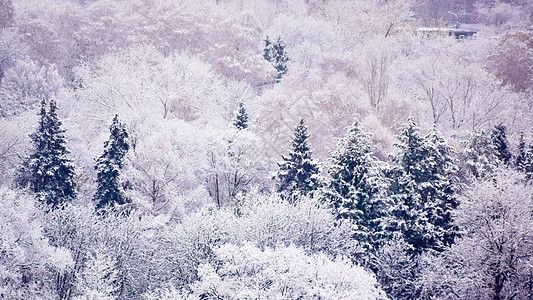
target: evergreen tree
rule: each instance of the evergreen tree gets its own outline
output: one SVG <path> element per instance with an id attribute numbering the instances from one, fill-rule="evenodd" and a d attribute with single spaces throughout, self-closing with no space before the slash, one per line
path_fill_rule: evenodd
<path id="1" fill-rule="evenodd" d="M 446 143 L 434 126 L 425 138 L 420 134 L 419 129 L 413 119 L 409 119 L 407 124 L 400 129 L 399 142 L 395 145 L 400 150 L 393 160 L 399 165 L 391 173 L 393 181 L 391 188 L 391 198 L 395 204 L 392 211 L 395 221 L 392 229 L 403 233 L 405 241 L 412 245 L 414 253 L 420 253 L 429 249 L 440 251 L 452 243 L 457 233 L 452 221 L 451 211 L 457 204 L 452 177 L 457 169 L 450 154 L 452 150 Z"/>
<path id="2" fill-rule="evenodd" d="M 289 58 L 285 50 L 286 45 L 285 44 L 280 36 L 278 37 L 276 42 L 272 43 L 267 36 L 265 41 L 264 56 L 265 60 L 269 61 L 277 71 L 277 75 L 276 78 L 278 83 L 281 80 L 282 76 L 286 74 L 288 70 L 287 65 Z"/>
<path id="3" fill-rule="evenodd" d="M 509 150 L 508 145 L 508 141 L 506 135 L 506 126 L 501 123 L 494 127 L 491 133 L 491 139 L 496 151 L 496 155 L 500 161 L 507 165 L 509 164 L 512 156 Z"/>
<path id="4" fill-rule="evenodd" d="M 522 164 L 522 172 L 524 172 L 527 180 L 531 180 L 533 177 L 533 145 L 530 145 L 526 151 L 524 160 Z"/>
<path id="5" fill-rule="evenodd" d="M 525 150 L 526 145 L 523 132 L 520 132 L 519 142 L 518 149 L 518 154 L 516 155 L 515 164 L 516 169 L 520 171 L 524 171 L 524 166 L 526 159 L 526 148 Z"/>
<path id="6" fill-rule="evenodd" d="M 526 175 L 526 179 L 529 180 L 533 177 L 533 146 L 531 143 L 526 150 L 526 145 L 524 137 L 523 132 L 521 132 L 519 141 L 518 152 L 515 162 L 515 166 L 518 171 L 522 172 Z"/>
<path id="7" fill-rule="evenodd" d="M 319 177 L 319 169 L 317 164 L 312 158 L 312 152 L 309 145 L 308 140 L 307 126 L 304 125 L 304 121 L 302 118 L 296 127 L 294 137 L 292 141 L 292 148 L 288 157 L 283 156 L 283 162 L 278 165 L 280 169 L 277 175 L 278 185 L 277 192 L 292 201 L 300 195 L 305 195 L 312 194 L 318 187 L 320 182 Z"/>
<path id="8" fill-rule="evenodd" d="M 413 119 L 410 118 L 407 124 L 400 128 L 400 133 L 397 137 L 399 142 L 394 145 L 400 150 L 393 159 L 397 165 L 388 173 L 392 181 L 389 193 L 393 206 L 391 209 L 392 218 L 389 230 L 394 231 L 398 231 L 403 235 L 404 239 L 412 248 L 411 253 L 419 253 L 427 248 L 432 243 L 428 240 L 432 238 L 431 227 L 421 194 L 417 191 L 419 182 L 423 182 L 427 176 L 424 164 L 425 157 L 427 157 L 429 150 Z"/>
<path id="9" fill-rule="evenodd" d="M 248 116 L 246 111 L 242 102 L 238 102 L 238 107 L 236 112 L 236 116 L 233 122 L 233 126 L 239 130 L 242 130 L 248 128 Z"/>
<path id="10" fill-rule="evenodd" d="M 377 158 L 373 156 L 373 151 L 370 145 L 370 138 L 359 126 L 357 122 L 352 125 L 346 136 L 339 141 L 337 149 L 332 155 L 332 165 L 329 171 L 330 179 L 325 190 L 324 195 L 331 204 L 339 219 L 349 219 L 355 223 L 355 239 L 361 243 L 368 250 L 375 249 L 383 235 L 381 223 L 385 213 L 385 198 L 384 193 L 387 188 L 387 182 L 384 177 L 381 164 Z"/>
<path id="11" fill-rule="evenodd" d="M 101 209 L 109 206 L 122 205 L 128 203 L 128 200 L 125 196 L 119 181 L 120 171 L 124 165 L 124 158 L 129 149 L 128 134 L 124 124 L 120 123 L 117 115 L 115 115 L 110 128 L 110 139 L 104 143 L 104 152 L 97 160 L 95 168 L 97 172 L 97 181 L 98 187 L 94 199 L 97 209 Z"/>
<path id="12" fill-rule="evenodd" d="M 485 132 L 476 132 L 471 136 L 464 149 L 463 158 L 467 169 L 471 175 L 478 179 L 485 178 L 494 172 L 498 167 L 499 163 L 498 152 L 490 137 Z"/>
<path id="13" fill-rule="evenodd" d="M 267 36 L 265 40 L 264 39 L 265 45 L 264 52 L 263 56 L 266 61 L 271 62 L 275 59 L 275 54 L 274 47 L 268 36 Z"/>
<path id="14" fill-rule="evenodd" d="M 57 115 L 57 107 L 54 101 L 50 101 L 48 114 L 46 111 L 46 104 L 43 99 L 39 115 L 40 119 L 37 131 L 30 135 L 33 145 L 33 149 L 32 154 L 24 160 L 18 171 L 16 182 L 18 186 L 23 188 L 27 187 L 34 193 L 35 193 L 40 201 L 47 204 L 53 209 L 58 207 L 63 203 L 70 201 L 76 197 L 76 185 L 74 181 L 74 169 L 71 160 L 66 157 L 70 152 L 66 147 L 66 143 L 63 130 Z"/>
<path id="15" fill-rule="evenodd" d="M 435 204 L 429 212 L 430 221 L 438 230 L 438 240 L 436 244 L 433 248 L 437 250 L 443 250 L 444 248 L 453 244 L 458 230 L 453 221 L 452 211 L 457 208 L 458 204 L 456 189 L 457 191 L 458 180 L 456 176 L 458 172 L 458 168 L 455 161 L 452 156 L 454 150 L 448 145 L 434 124 L 426 138 L 430 148 L 429 155 L 427 160 L 430 176 L 424 189 L 423 185 L 423 197 L 428 203 L 430 198 Z"/>

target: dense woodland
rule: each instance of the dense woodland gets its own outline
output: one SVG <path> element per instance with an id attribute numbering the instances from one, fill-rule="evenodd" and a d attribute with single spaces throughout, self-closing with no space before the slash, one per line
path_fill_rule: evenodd
<path id="1" fill-rule="evenodd" d="M 533 2 L 528 0 L 85 0 L 0 0 L 0 299 L 533 299 Z M 474 36 L 459 40 L 445 30 L 418 30 L 423 28 L 446 28 L 451 24 L 477 29 Z"/>

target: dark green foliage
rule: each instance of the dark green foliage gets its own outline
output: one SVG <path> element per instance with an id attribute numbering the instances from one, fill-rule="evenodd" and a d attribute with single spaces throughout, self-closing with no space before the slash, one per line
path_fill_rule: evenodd
<path id="1" fill-rule="evenodd" d="M 530 144 L 526 150 L 526 145 L 523 133 L 521 132 L 518 149 L 518 153 L 516 157 L 515 164 L 517 170 L 526 174 L 526 179 L 529 180 L 533 177 L 533 145 Z"/>
<path id="2" fill-rule="evenodd" d="M 468 141 L 464 149 L 463 158 L 466 169 L 474 178 L 481 179 L 491 175 L 499 166 L 499 161 L 496 148 L 491 139 L 490 136 L 483 132 L 475 132 Z"/>
<path id="3" fill-rule="evenodd" d="M 308 195 L 315 191 L 319 185 L 319 169 L 317 164 L 312 158 L 312 152 L 309 147 L 307 128 L 304 124 L 304 120 L 302 118 L 295 130 L 295 134 L 292 143 L 292 148 L 288 157 L 283 156 L 283 162 L 278 165 L 280 169 L 277 175 L 278 186 L 277 190 L 282 196 L 287 198 L 292 201 L 300 195 Z"/>
<path id="4" fill-rule="evenodd" d="M 355 234 L 354 238 L 358 241 L 368 250 L 376 248 L 383 235 L 381 223 L 385 213 L 386 205 L 384 192 L 387 188 L 387 182 L 384 177 L 380 162 L 373 155 L 369 137 L 359 126 L 356 122 L 350 129 L 346 136 L 338 142 L 337 150 L 332 155 L 332 164 L 329 173 L 331 177 L 324 192 L 325 198 L 332 206 L 339 219 L 349 219 L 355 223 Z"/>
<path id="5" fill-rule="evenodd" d="M 128 134 L 124 125 L 118 119 L 116 114 L 110 127 L 110 139 L 104 143 L 104 152 L 97 160 L 95 168 L 97 172 L 97 179 L 98 187 L 94 199 L 97 209 L 101 209 L 107 206 L 123 205 L 129 202 L 125 196 L 119 181 L 120 171 L 124 165 L 124 158 L 129 149 L 129 145 Z"/>
<path id="6" fill-rule="evenodd" d="M 526 148 L 525 150 L 526 145 L 523 132 L 520 132 L 519 143 L 518 148 L 518 152 L 515 159 L 515 166 L 519 171 L 523 171 L 523 166 L 526 160 Z"/>
<path id="7" fill-rule="evenodd" d="M 236 116 L 233 122 L 233 126 L 239 130 L 242 130 L 248 128 L 248 116 L 246 111 L 242 102 L 238 102 L 238 107 L 236 112 Z"/>
<path id="8" fill-rule="evenodd" d="M 422 195 L 426 202 L 434 202 L 435 206 L 429 207 L 430 222 L 440 230 L 437 243 L 433 249 L 440 251 L 453 244 L 458 230 L 454 224 L 453 220 L 452 211 L 458 207 L 458 202 L 456 193 L 458 182 L 456 175 L 458 171 L 455 161 L 452 156 L 453 150 L 446 142 L 434 125 L 426 137 L 430 147 L 429 156 L 426 162 L 430 170 L 429 179 L 425 182 L 430 184 L 426 187 L 422 187 Z"/>
<path id="9" fill-rule="evenodd" d="M 506 135 L 506 126 L 501 123 L 494 127 L 491 133 L 491 139 L 493 144 L 496 151 L 496 155 L 500 161 L 507 165 L 510 163 L 512 156 L 508 146 L 508 141 Z"/>
<path id="10" fill-rule="evenodd" d="M 289 58 L 285 50 L 285 46 L 286 46 L 281 37 L 278 37 L 275 43 L 272 43 L 267 36 L 265 43 L 264 53 L 263 57 L 272 64 L 275 69 L 277 70 L 277 74 L 276 79 L 278 83 L 281 80 L 282 76 L 286 74 L 288 70 L 287 65 Z"/>
<path id="11" fill-rule="evenodd" d="M 395 146 L 399 148 L 398 154 L 394 157 L 397 167 L 391 173 L 392 184 L 390 192 L 394 205 L 392 213 L 395 220 L 392 224 L 392 230 L 398 230 L 403 233 L 405 241 L 411 245 L 415 254 L 430 250 L 442 251 L 446 247 L 453 243 L 456 233 L 451 214 L 451 210 L 458 206 L 454 188 L 454 175 L 456 168 L 453 160 L 450 155 L 452 150 L 446 143 L 434 126 L 426 137 L 421 136 L 414 120 L 409 119 L 407 124 L 400 129 L 399 142 Z"/>
<path id="12" fill-rule="evenodd" d="M 46 104 L 44 100 L 41 107 L 39 124 L 36 132 L 30 135 L 33 146 L 32 154 L 24 160 L 18 171 L 16 182 L 18 186 L 24 188 L 28 187 L 32 192 L 36 194 L 39 200 L 52 208 L 56 208 L 66 202 L 70 201 L 76 197 L 76 185 L 73 179 L 74 175 L 74 169 L 71 160 L 66 157 L 70 152 L 66 147 L 66 143 L 63 130 L 57 115 L 57 107 L 54 101 L 50 102 L 49 109 L 46 113 Z"/>

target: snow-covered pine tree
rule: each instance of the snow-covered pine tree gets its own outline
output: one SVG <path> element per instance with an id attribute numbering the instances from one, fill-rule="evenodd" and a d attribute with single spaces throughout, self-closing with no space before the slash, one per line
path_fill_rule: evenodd
<path id="1" fill-rule="evenodd" d="M 478 179 L 484 178 L 492 174 L 498 167 L 500 163 L 495 145 L 493 144 L 490 136 L 483 132 L 474 132 L 467 142 L 463 152 L 463 160 L 468 173 Z"/>
<path id="2" fill-rule="evenodd" d="M 263 56 L 266 61 L 271 62 L 273 61 L 275 56 L 274 49 L 273 45 L 268 36 L 267 36 L 265 40 L 264 39 L 265 45 L 264 52 Z"/>
<path id="3" fill-rule="evenodd" d="M 267 36 L 265 41 L 264 56 L 265 60 L 269 61 L 277 71 L 276 81 L 278 82 L 281 80 L 282 76 L 286 74 L 288 70 L 287 65 L 289 58 L 285 50 L 286 46 L 280 35 L 277 39 L 275 43 L 272 43 Z"/>
<path id="4" fill-rule="evenodd" d="M 430 222 L 438 229 L 439 236 L 433 249 L 437 250 L 441 250 L 453 244 L 457 233 L 457 228 L 454 224 L 452 215 L 452 211 L 457 208 L 458 202 L 456 193 L 458 182 L 457 174 L 458 168 L 455 161 L 452 156 L 453 150 L 446 142 L 442 135 L 434 124 L 425 138 L 429 146 L 429 156 L 426 163 L 429 170 L 429 177 L 425 185 L 421 185 L 423 196 L 427 204 L 432 202 L 436 205 L 427 207 L 433 209 L 429 211 Z"/>
<path id="5" fill-rule="evenodd" d="M 236 113 L 236 117 L 235 117 L 233 122 L 233 126 L 239 130 L 242 130 L 248 128 L 248 115 L 246 111 L 242 102 L 238 102 L 238 107 Z"/>
<path id="6" fill-rule="evenodd" d="M 493 129 L 491 133 L 491 139 L 496 151 L 496 155 L 502 163 L 503 162 L 506 166 L 510 163 L 512 155 L 510 151 L 509 152 L 508 141 L 506 135 L 506 126 L 499 122 Z"/>
<path id="7" fill-rule="evenodd" d="M 336 151 L 332 153 L 331 166 L 328 173 L 331 177 L 327 183 L 323 195 L 332 206 L 339 219 L 349 219 L 355 223 L 355 233 L 354 238 L 361 243 L 366 250 L 376 249 L 383 236 L 382 219 L 385 215 L 386 203 L 385 193 L 388 187 L 384 174 L 382 164 L 373 154 L 369 137 L 360 127 L 357 121 L 351 127 L 345 137 L 339 140 Z"/>
<path id="8" fill-rule="evenodd" d="M 283 156 L 283 162 L 278 164 L 280 169 L 276 176 L 278 183 L 277 191 L 283 197 L 293 202 L 299 195 L 311 195 L 318 188 L 320 183 L 319 174 L 319 168 L 316 162 L 312 157 L 312 152 L 308 140 L 309 136 L 307 132 L 308 128 L 304 125 L 304 121 L 302 118 L 295 129 L 294 137 L 292 141 L 292 147 L 288 157 Z"/>
<path id="9" fill-rule="evenodd" d="M 418 183 L 425 177 L 422 162 L 428 151 L 423 138 L 419 133 L 419 129 L 411 118 L 400 130 L 400 134 L 397 137 L 400 142 L 394 145 L 399 148 L 399 152 L 392 159 L 397 165 L 392 168 L 388 174 L 391 181 L 389 192 L 389 197 L 392 204 L 389 210 L 391 217 L 387 225 L 387 230 L 393 232 L 399 232 L 407 243 L 411 246 L 409 254 L 416 254 L 421 252 L 426 249 L 429 242 L 427 238 L 431 229 L 429 224 L 428 215 L 424 207 L 424 203 L 418 190 Z"/>
<path id="10" fill-rule="evenodd" d="M 50 101 L 48 114 L 46 111 L 46 103 L 43 99 L 41 107 L 39 124 L 36 132 L 30 135 L 33 145 L 33 151 L 23 162 L 17 173 L 16 184 L 23 188 L 28 187 L 37 197 L 42 203 L 47 203 L 53 210 L 62 204 L 70 201 L 76 197 L 76 185 L 74 181 L 74 167 L 71 160 L 67 156 L 70 152 L 66 147 L 66 143 L 64 134 L 65 130 L 61 129 L 61 123 L 57 115 L 57 107 L 54 101 Z"/>
<path id="11" fill-rule="evenodd" d="M 422 136 L 414 120 L 410 118 L 406 124 L 400 128 L 399 142 L 395 145 L 399 150 L 397 154 L 393 159 L 397 164 L 397 168 L 391 172 L 393 182 L 390 192 L 394 205 L 392 212 L 394 219 L 392 230 L 399 230 L 403 234 L 405 241 L 412 245 L 415 254 L 428 250 L 440 251 L 452 243 L 456 235 L 451 216 L 451 209 L 455 208 L 457 204 L 452 177 L 456 170 L 454 162 L 450 155 L 452 150 L 443 139 L 437 129 L 433 127 L 426 137 Z"/>
<path id="12" fill-rule="evenodd" d="M 517 150 L 518 152 L 515 159 L 515 166 L 518 171 L 524 171 L 524 165 L 526 158 L 526 144 L 523 132 L 520 132 L 518 148 Z"/>
<path id="13" fill-rule="evenodd" d="M 110 139 L 104 143 L 104 152 L 97 160 L 95 168 L 97 172 L 97 182 L 98 186 L 94 198 L 95 204 L 97 209 L 101 209 L 109 206 L 122 205 L 129 202 L 125 195 L 119 182 L 120 172 L 124 165 L 124 158 L 129 149 L 129 145 L 128 134 L 126 130 L 125 125 L 120 122 L 116 114 L 110 127 Z"/>
<path id="14" fill-rule="evenodd" d="M 518 150 L 518 153 L 516 157 L 515 164 L 516 169 L 526 175 L 526 179 L 529 180 L 533 177 L 533 144 L 530 144 L 526 150 L 526 145 L 523 133 L 522 131 L 520 135 Z"/>

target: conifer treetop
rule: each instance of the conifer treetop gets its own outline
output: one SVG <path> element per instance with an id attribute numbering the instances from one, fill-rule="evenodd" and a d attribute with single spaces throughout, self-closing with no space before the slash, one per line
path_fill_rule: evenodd
<path id="1" fill-rule="evenodd" d="M 305 195 L 317 189 L 320 181 L 318 177 L 319 171 L 318 165 L 312 157 L 312 152 L 308 140 L 309 136 L 307 132 L 308 129 L 302 118 L 295 129 L 290 151 L 288 157 L 282 156 L 283 162 L 279 164 L 280 170 L 277 175 L 278 183 L 278 190 L 282 195 L 287 194 L 292 197 L 296 194 L 301 194 Z"/>
<path id="2" fill-rule="evenodd" d="M 104 152 L 97 160 L 95 167 L 97 174 L 97 180 L 98 186 L 94 198 L 97 209 L 102 209 L 109 206 L 124 205 L 130 201 L 124 194 L 123 189 L 120 183 L 120 171 L 124 165 L 124 158 L 130 148 L 128 134 L 125 125 L 120 122 L 116 114 L 109 128 L 110 134 L 110 139 L 104 142 Z"/>
<path id="3" fill-rule="evenodd" d="M 54 100 L 49 102 L 49 112 L 46 111 L 46 101 L 42 100 L 39 114 L 40 118 L 37 130 L 30 135 L 33 146 L 33 151 L 23 162 L 17 173 L 16 183 L 20 187 L 27 187 L 34 193 L 35 193 L 40 201 L 49 205 L 52 209 L 60 207 L 64 203 L 69 202 L 77 196 L 76 185 L 73 179 L 74 175 L 74 167 L 71 160 L 67 157 L 70 152 L 67 148 L 64 134 L 65 130 L 61 128 L 61 123 L 57 115 L 57 106 Z"/>
<path id="4" fill-rule="evenodd" d="M 240 130 L 247 129 L 248 127 L 248 115 L 244 107 L 244 105 L 241 101 L 238 103 L 238 107 L 236 113 L 236 117 L 234 118 L 233 125 L 236 129 Z"/>

